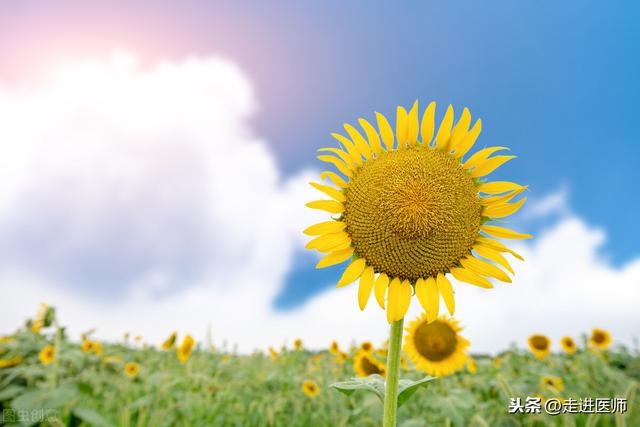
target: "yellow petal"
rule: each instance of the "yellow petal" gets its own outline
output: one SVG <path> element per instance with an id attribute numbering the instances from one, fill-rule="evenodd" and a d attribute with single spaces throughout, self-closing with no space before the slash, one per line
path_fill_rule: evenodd
<path id="1" fill-rule="evenodd" d="M 392 151 L 394 143 L 394 137 L 392 128 L 385 116 L 377 112 L 375 113 L 376 117 L 378 126 L 382 139 L 387 151 Z"/>
<path id="2" fill-rule="evenodd" d="M 450 314 L 453 315 L 455 310 L 455 302 L 453 289 L 451 284 L 449 280 L 443 274 L 439 273 L 436 279 L 437 288 L 442 296 L 446 306 Z"/>
<path id="3" fill-rule="evenodd" d="M 349 168 L 355 171 L 357 167 L 355 162 L 348 153 L 340 149 L 336 148 L 322 148 L 317 151 L 322 152 L 330 152 L 337 155 Z"/>
<path id="4" fill-rule="evenodd" d="M 442 121 L 440 127 L 436 136 L 435 144 L 436 148 L 441 149 L 446 149 L 450 136 L 451 128 L 454 119 L 454 115 L 453 106 L 449 105 Z"/>
<path id="5" fill-rule="evenodd" d="M 482 198 L 481 203 L 486 206 L 491 205 L 498 205 L 509 202 L 512 199 L 517 195 L 520 194 L 529 187 L 524 186 L 520 188 L 515 190 L 514 190 L 502 195 L 489 197 L 485 198 Z"/>
<path id="6" fill-rule="evenodd" d="M 401 106 L 397 106 L 396 129 L 396 138 L 398 142 L 398 149 L 404 148 L 408 137 L 407 129 L 408 115 L 406 110 Z"/>
<path id="7" fill-rule="evenodd" d="M 339 251 L 333 252 L 327 255 L 320 260 L 316 266 L 317 269 L 323 268 L 334 265 L 339 264 L 349 259 L 353 255 L 354 249 L 350 247 L 351 248 L 344 249 Z"/>
<path id="8" fill-rule="evenodd" d="M 350 284 L 360 277 L 366 267 L 366 263 L 364 258 L 359 258 L 351 263 L 346 269 L 338 283 L 337 287 L 341 287 Z"/>
<path id="9" fill-rule="evenodd" d="M 510 277 L 506 273 L 496 266 L 485 261 L 476 258 L 472 256 L 469 256 L 460 260 L 460 264 L 467 270 L 472 271 L 480 275 L 484 276 L 493 277 L 504 282 L 511 283 L 512 281 Z"/>
<path id="10" fill-rule="evenodd" d="M 341 143 L 345 148 L 350 156 L 357 165 L 362 165 L 363 163 L 362 159 L 360 154 L 352 142 L 347 138 L 337 133 L 331 133 L 331 135 Z"/>
<path id="11" fill-rule="evenodd" d="M 418 112 L 418 101 L 416 100 L 411 110 L 409 111 L 407 119 L 407 140 L 410 145 L 415 145 L 417 141 L 419 131 Z"/>
<path id="12" fill-rule="evenodd" d="M 477 244 L 472 248 L 476 253 L 484 258 L 488 259 L 506 268 L 511 274 L 515 274 L 515 273 L 508 261 L 500 253 L 500 252 L 488 246 L 481 244 Z"/>
<path id="13" fill-rule="evenodd" d="M 306 206 L 313 209 L 317 209 L 326 211 L 330 213 L 335 214 L 341 213 L 345 210 L 343 204 L 337 201 L 333 200 L 320 200 L 316 201 L 313 201 L 306 204 Z"/>
<path id="14" fill-rule="evenodd" d="M 379 135 L 371 123 L 361 117 L 358 121 L 363 128 L 365 132 L 370 146 L 373 152 L 376 156 L 380 155 L 382 151 L 382 147 Z"/>
<path id="15" fill-rule="evenodd" d="M 453 156 L 456 158 L 461 158 L 472 148 L 476 141 L 481 131 L 482 125 L 482 121 L 478 119 L 471 130 L 455 143 L 452 148 L 455 150 Z"/>
<path id="16" fill-rule="evenodd" d="M 517 157 L 515 156 L 496 156 L 486 160 L 486 161 L 471 171 L 470 176 L 473 178 L 478 178 L 486 175 L 492 172 L 499 167 L 508 161 Z"/>
<path id="17" fill-rule="evenodd" d="M 513 214 L 520 209 L 527 199 L 526 196 L 517 202 L 513 203 L 507 203 L 496 205 L 492 205 L 484 208 L 483 212 L 483 216 L 494 218 L 502 218 Z"/>
<path id="18" fill-rule="evenodd" d="M 338 221 L 327 221 L 319 223 L 313 225 L 304 230 L 303 233 L 307 235 L 314 236 L 340 232 L 346 228 L 346 224 L 342 222 Z"/>
<path id="19" fill-rule="evenodd" d="M 340 202 L 346 201 L 346 197 L 342 191 L 329 186 L 313 182 L 308 183 L 315 188 L 336 200 Z"/>
<path id="20" fill-rule="evenodd" d="M 499 194 L 520 189 L 524 187 L 516 183 L 504 181 L 495 181 L 493 182 L 488 182 L 483 184 L 478 187 L 478 192 L 489 194 Z"/>
<path id="21" fill-rule="evenodd" d="M 388 289 L 387 318 L 390 323 L 402 319 L 406 313 L 410 304 L 411 294 L 411 286 L 407 280 L 400 282 L 400 279 L 394 278 L 391 282 Z"/>
<path id="22" fill-rule="evenodd" d="M 476 242 L 500 252 L 507 252 L 511 254 L 519 260 L 524 261 L 524 259 L 521 255 L 510 249 L 500 242 L 483 236 L 479 236 L 476 240 Z"/>
<path id="23" fill-rule="evenodd" d="M 374 282 L 374 272 L 373 267 L 367 267 L 362 274 L 360 278 L 358 292 L 358 300 L 360 309 L 364 311 L 372 290 Z"/>
<path id="24" fill-rule="evenodd" d="M 353 172 L 351 170 L 346 164 L 339 159 L 335 157 L 327 155 L 324 155 L 316 157 L 321 161 L 333 164 L 340 172 L 349 178 L 353 176 Z"/>
<path id="25" fill-rule="evenodd" d="M 376 300 L 381 308 L 384 309 L 385 307 L 385 297 L 386 293 L 389 283 L 389 277 L 384 273 L 380 273 L 374 284 L 374 292 Z"/>
<path id="26" fill-rule="evenodd" d="M 348 234 L 344 232 L 339 232 L 335 233 L 322 235 L 311 240 L 305 245 L 305 249 L 316 249 L 327 252 L 329 248 L 330 249 L 342 243 L 348 239 L 350 239 Z"/>
<path id="27" fill-rule="evenodd" d="M 480 227 L 480 230 L 492 236 L 497 238 L 520 239 L 532 238 L 533 236 L 529 234 L 519 233 L 503 227 L 492 225 L 484 225 Z"/>
<path id="28" fill-rule="evenodd" d="M 427 319 L 429 323 L 437 319 L 439 312 L 439 300 L 440 298 L 436 280 L 431 277 L 425 280 L 421 278 L 416 281 L 415 292 L 418 299 L 427 314 Z"/>
<path id="29" fill-rule="evenodd" d="M 451 133 L 450 142 L 448 146 L 448 151 L 453 149 L 463 137 L 467 134 L 468 130 L 471 120 L 471 116 L 469 110 L 465 107 L 462 113 L 460 118 L 456 124 L 453 128 Z"/>
<path id="30" fill-rule="evenodd" d="M 435 102 L 431 102 L 426 109 L 421 122 L 421 139 L 423 145 L 429 145 L 433 139 L 434 131 L 435 123 L 434 125 L 436 104 Z"/>
<path id="31" fill-rule="evenodd" d="M 321 179 L 324 180 L 328 177 L 332 182 L 333 184 L 340 187 L 345 188 L 348 186 L 348 183 L 344 180 L 338 175 L 334 172 L 330 171 L 323 171 L 320 175 Z"/>
<path id="32" fill-rule="evenodd" d="M 360 134 L 356 128 L 349 124 L 344 124 L 345 129 L 351 138 L 354 142 L 357 150 L 368 160 L 372 160 L 373 158 L 371 149 L 364 137 Z"/>
<path id="33" fill-rule="evenodd" d="M 464 162 L 464 168 L 468 170 L 472 169 L 472 168 L 476 167 L 482 163 L 492 154 L 498 151 L 505 150 L 510 150 L 506 147 L 497 146 L 495 147 L 490 147 L 482 149 L 475 153 Z"/>
<path id="34" fill-rule="evenodd" d="M 451 273 L 457 280 L 484 288 L 493 288 L 493 285 L 486 279 L 471 271 L 467 270 L 463 268 L 454 268 L 450 269 Z"/>

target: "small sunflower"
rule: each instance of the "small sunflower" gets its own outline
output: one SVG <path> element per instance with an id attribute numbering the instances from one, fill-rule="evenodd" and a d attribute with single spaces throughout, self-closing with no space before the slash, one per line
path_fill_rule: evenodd
<path id="1" fill-rule="evenodd" d="M 87 353 L 89 353 L 93 351 L 93 342 L 89 340 L 86 339 L 82 341 L 81 348 L 82 352 Z"/>
<path id="2" fill-rule="evenodd" d="M 186 335 L 183 340 L 182 344 L 177 348 L 177 355 L 181 363 L 186 363 L 190 356 L 195 345 L 195 341 L 190 335 Z"/>
<path id="3" fill-rule="evenodd" d="M 136 363 L 132 362 L 130 362 L 126 364 L 124 368 L 124 372 L 128 377 L 133 378 L 137 377 L 139 373 L 140 369 L 140 365 Z"/>
<path id="4" fill-rule="evenodd" d="M 359 351 L 355 357 L 353 363 L 354 369 L 357 375 L 361 377 L 366 377 L 370 375 L 377 374 L 384 376 L 386 375 L 386 368 L 384 364 L 372 357 L 370 353 Z"/>
<path id="5" fill-rule="evenodd" d="M 561 338 L 560 342 L 563 349 L 567 354 L 572 354 L 576 352 L 576 344 L 572 337 L 566 336 L 565 336 Z"/>
<path id="6" fill-rule="evenodd" d="M 177 338 L 177 331 L 175 331 L 170 334 L 168 338 L 163 342 L 162 347 L 163 350 L 169 350 L 173 348 L 176 342 Z"/>
<path id="7" fill-rule="evenodd" d="M 541 378 L 540 382 L 540 386 L 543 387 L 551 387 L 560 392 L 564 390 L 564 385 L 563 380 L 559 377 L 549 376 L 545 376 Z"/>
<path id="8" fill-rule="evenodd" d="M 276 360 L 278 356 L 278 352 L 272 347 L 270 347 L 268 348 L 269 354 L 272 360 Z"/>
<path id="9" fill-rule="evenodd" d="M 535 357 L 541 360 L 545 358 L 550 352 L 550 348 L 551 342 L 547 336 L 539 334 L 534 334 L 529 337 L 528 341 L 529 347 L 531 351 Z"/>
<path id="10" fill-rule="evenodd" d="M 442 316 L 430 323 L 426 313 L 422 315 L 413 321 L 406 327 L 407 333 L 404 346 L 404 350 L 415 364 L 417 369 L 435 376 L 445 376 L 451 374 L 464 367 L 468 357 L 466 350 L 471 343 L 459 334 L 462 329 L 455 319 Z"/>
<path id="11" fill-rule="evenodd" d="M 19 356 L 18 356 L 6 359 L 0 359 L 0 369 L 7 368 L 9 368 L 20 364 L 23 360 L 23 358 Z"/>
<path id="12" fill-rule="evenodd" d="M 43 347 L 39 353 L 39 359 L 41 363 L 41 364 L 46 365 L 52 364 L 55 360 L 56 353 L 55 349 L 52 345 L 48 345 L 44 347 Z"/>
<path id="13" fill-rule="evenodd" d="M 316 382 L 312 380 L 305 380 L 302 385 L 302 389 L 305 395 L 309 397 L 316 397 L 320 392 L 319 388 Z"/>
<path id="14" fill-rule="evenodd" d="M 371 352 L 374 350 L 373 344 L 371 342 L 367 341 L 360 343 L 360 349 L 361 351 L 370 353 Z"/>
<path id="15" fill-rule="evenodd" d="M 599 349 L 606 349 L 610 346 L 611 342 L 611 336 L 609 332 L 603 329 L 594 328 L 590 337 L 589 341 L 592 347 Z"/>
<path id="16" fill-rule="evenodd" d="M 329 347 L 329 352 L 333 354 L 338 354 L 340 353 L 340 349 L 339 345 L 337 341 L 332 341 L 332 342 Z"/>
<path id="17" fill-rule="evenodd" d="M 527 198 L 509 203 L 528 188 L 511 182 L 485 182 L 482 178 L 516 156 L 492 155 L 506 147 L 488 147 L 466 157 L 479 135 L 481 128 L 479 119 L 470 130 L 471 116 L 466 107 L 455 125 L 453 108 L 449 106 L 436 134 L 435 131 L 435 103 L 429 104 L 420 122 L 417 100 L 409 112 L 398 106 L 394 133 L 392 126 L 383 115 L 376 113 L 378 129 L 364 119 L 359 119 L 364 135 L 350 124 L 343 125 L 349 138 L 336 133 L 331 134 L 342 144 L 341 148 L 324 148 L 318 159 L 335 166 L 344 178 L 331 171 L 322 172 L 321 179 L 329 179 L 335 186 L 316 183 L 310 184 L 331 199 L 308 202 L 307 207 L 322 210 L 340 217 L 308 227 L 304 233 L 314 237 L 305 247 L 327 254 L 316 266 L 322 268 L 351 260 L 338 283 L 339 288 L 359 279 L 358 298 L 360 309 L 364 309 L 372 292 L 381 308 L 386 309 L 388 322 L 401 320 L 407 312 L 412 294 L 416 295 L 432 321 L 438 317 L 440 294 L 450 314 L 455 311 L 454 292 L 447 275 L 451 275 L 457 280 L 485 288 L 494 287 L 487 277 L 510 283 L 511 279 L 500 267 L 514 274 L 513 269 L 502 253 L 508 252 L 519 259 L 523 258 L 493 238 L 523 239 L 532 237 L 488 222 L 500 221 L 519 210 Z"/>
<path id="18" fill-rule="evenodd" d="M 303 343 L 302 339 L 298 338 L 294 340 L 294 346 L 295 350 L 300 351 L 303 349 Z"/>
<path id="19" fill-rule="evenodd" d="M 478 369 L 476 361 L 471 357 L 469 357 L 467 361 L 467 368 L 468 372 L 472 374 L 476 374 Z"/>
<path id="20" fill-rule="evenodd" d="M 341 351 L 335 356 L 334 360 L 335 359 L 337 363 L 342 364 L 349 360 L 349 355 L 346 353 Z"/>

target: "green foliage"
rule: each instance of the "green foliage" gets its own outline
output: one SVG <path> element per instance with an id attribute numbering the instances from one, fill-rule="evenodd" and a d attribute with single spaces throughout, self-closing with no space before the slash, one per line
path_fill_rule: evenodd
<path id="1" fill-rule="evenodd" d="M 0 343 L 0 359 L 22 357 L 22 362 L 14 366 L 0 369 L 0 409 L 40 415 L 18 425 L 117 426 L 285 426 L 289 427 L 326 426 L 380 426 L 385 381 L 380 375 L 337 382 L 354 376 L 352 352 L 347 363 L 340 363 L 339 358 L 327 352 L 314 352 L 280 349 L 275 360 L 262 353 L 241 355 L 197 347 L 186 364 L 180 363 L 174 350 L 164 351 L 149 347 L 122 343 L 104 344 L 102 354 L 83 353 L 78 342 L 61 339 L 57 363 L 45 366 L 38 361 L 40 348 L 54 343 L 54 332 L 47 329 L 37 334 L 25 329 Z M 540 362 L 525 351 L 511 350 L 502 354 L 500 365 L 496 367 L 491 357 L 476 357 L 478 372 L 472 375 L 465 371 L 433 381 L 411 367 L 402 370 L 399 386 L 399 427 L 452 426 L 599 426 L 640 425 L 637 373 L 638 355 L 621 348 L 601 353 L 582 350 L 573 355 L 555 354 Z M 627 397 L 629 410 L 625 414 L 611 415 L 576 414 L 561 416 L 538 414 L 508 415 L 509 397 L 535 396 L 544 398 Z M 546 375 L 563 378 L 564 391 L 541 385 L 540 379 Z M 309 397 L 303 393 L 302 384 L 307 379 L 315 381 L 321 390 L 317 397 Z M 128 361 L 140 364 L 140 373 L 132 379 L 123 372 Z M 332 387 L 347 395 L 333 392 Z"/>

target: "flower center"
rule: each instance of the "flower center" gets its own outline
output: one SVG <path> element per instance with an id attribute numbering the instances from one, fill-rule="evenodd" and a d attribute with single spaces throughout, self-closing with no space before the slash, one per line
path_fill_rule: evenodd
<path id="1" fill-rule="evenodd" d="M 423 323 L 417 328 L 414 334 L 414 344 L 417 350 L 422 356 L 431 361 L 440 361 L 445 359 L 455 352 L 457 345 L 457 340 L 456 333 L 448 324 L 436 320 L 431 323 Z"/>
<path id="2" fill-rule="evenodd" d="M 599 332 L 595 332 L 593 335 L 593 340 L 597 343 L 601 343 L 605 341 L 605 336 L 603 333 Z"/>
<path id="3" fill-rule="evenodd" d="M 361 361 L 361 366 L 364 372 L 368 375 L 376 374 L 380 374 L 382 372 L 381 371 L 378 366 L 370 361 L 368 357 L 363 357 Z"/>
<path id="4" fill-rule="evenodd" d="M 541 336 L 535 336 L 531 338 L 531 343 L 534 348 L 538 350 L 546 350 L 548 346 L 548 344 L 547 339 Z"/>
<path id="5" fill-rule="evenodd" d="M 460 259 L 469 254 L 479 231 L 482 215 L 482 208 L 474 181 L 463 168 L 459 161 L 443 152 L 420 146 L 384 153 L 375 160 L 364 164 L 352 179 L 346 191 L 345 211 L 343 216 L 356 253 L 364 258 L 378 272 L 383 272 L 390 276 L 414 281 L 420 278 L 435 276 L 439 273 L 447 273 L 449 269 L 458 265 Z"/>

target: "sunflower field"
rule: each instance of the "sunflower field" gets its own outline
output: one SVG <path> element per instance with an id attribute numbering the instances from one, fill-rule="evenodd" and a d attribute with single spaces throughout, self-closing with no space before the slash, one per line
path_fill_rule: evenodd
<path id="1" fill-rule="evenodd" d="M 380 386 L 384 380 L 387 343 L 360 342 L 343 349 L 336 343 L 327 343 L 327 349 L 306 349 L 302 338 L 288 345 L 250 354 L 241 354 L 194 340 L 191 336 L 171 333 L 165 342 L 157 346 L 146 345 L 140 337 L 125 336 L 120 342 L 98 342 L 89 333 L 73 341 L 55 321 L 55 310 L 49 307 L 40 318 L 9 335 L 2 336 L 0 343 L 0 403 L 3 425 L 94 426 L 378 426 L 381 415 Z M 511 348 L 497 355 L 470 355 L 463 366 L 450 375 L 436 378 L 426 377 L 406 353 L 401 356 L 401 378 L 418 381 L 404 397 L 401 392 L 398 425 L 406 427 L 435 426 L 640 426 L 637 388 L 640 377 L 640 358 L 637 351 L 621 347 L 595 348 L 586 335 L 578 342 L 562 342 L 562 352 L 550 353 L 546 336 L 534 336 L 529 339 L 530 350 Z M 516 398 L 534 398 L 543 405 L 550 400 L 565 403 L 592 398 L 625 399 L 625 410 L 558 414 L 509 411 Z M 349 377 L 360 378 L 351 389 L 347 380 L 336 387 L 336 382 Z M 597 334 L 608 332 L 597 329 L 590 339 L 598 339 Z"/>

